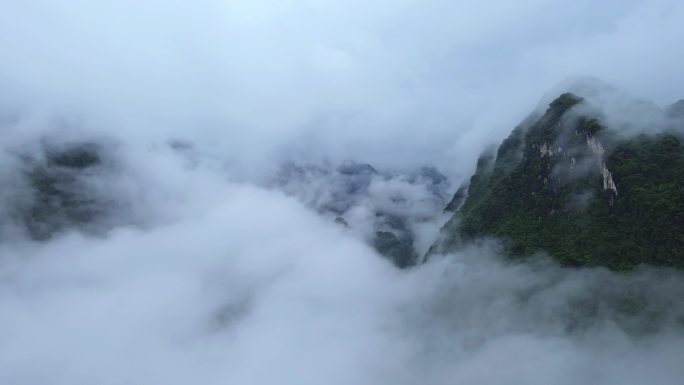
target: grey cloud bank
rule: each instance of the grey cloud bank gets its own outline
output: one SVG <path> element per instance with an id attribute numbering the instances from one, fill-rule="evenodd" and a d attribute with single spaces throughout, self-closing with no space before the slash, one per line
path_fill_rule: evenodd
<path id="1" fill-rule="evenodd" d="M 432 164 L 450 178 L 452 191 L 471 173 L 481 149 L 498 142 L 537 105 L 540 97 L 565 78 L 578 75 L 594 76 L 662 107 L 684 97 L 683 59 L 684 5 L 677 1 L 581 1 L 529 0 L 516 2 L 414 1 L 120 1 L 0 0 L 0 182 L 0 216 L 11 219 L 19 199 L 33 200 L 24 175 L 30 164 L 48 164 L 43 147 L 94 141 L 104 146 L 103 164 L 86 171 L 72 171 L 85 194 L 110 210 L 96 220 L 97 231 L 69 228 L 42 242 L 32 241 L 15 219 L 0 222 L 0 384 L 225 384 L 384 384 L 486 383 L 491 384 L 680 384 L 684 378 L 682 366 L 684 305 L 678 299 L 684 284 L 682 273 L 644 268 L 629 274 L 560 268 L 543 259 L 517 264 L 501 262 L 497 245 L 491 241 L 407 271 L 396 269 L 363 241 L 377 219 L 368 216 L 375 209 L 406 213 L 419 250 L 428 247 L 440 224 L 441 207 L 424 184 L 400 177 L 372 180 L 365 195 L 349 211 L 350 231 L 315 211 L 336 186 L 325 177 L 289 181 L 287 186 L 269 184 L 285 161 L 338 165 L 350 159 L 402 174 Z"/>

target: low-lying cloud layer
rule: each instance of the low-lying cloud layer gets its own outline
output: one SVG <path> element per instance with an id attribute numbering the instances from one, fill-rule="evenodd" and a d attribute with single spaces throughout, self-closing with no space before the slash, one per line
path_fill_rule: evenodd
<path id="1" fill-rule="evenodd" d="M 423 253 L 441 225 L 443 204 L 470 173 L 482 148 L 498 141 L 531 111 L 545 92 L 570 75 L 592 75 L 664 107 L 683 96 L 681 38 L 684 34 L 684 5 L 670 0 L 608 2 L 535 0 L 504 4 L 500 2 L 386 1 L 112 1 L 0 1 L 0 184 L 0 384 L 228 384 L 429 384 L 474 383 L 501 384 L 679 384 L 684 377 L 680 360 L 684 338 L 684 305 L 678 300 L 684 281 L 680 272 L 645 268 L 623 275 L 600 269 L 562 269 L 541 257 L 524 263 L 502 262 L 495 242 L 486 242 L 409 270 L 399 270 L 370 247 L 366 235 L 389 224 L 376 211 L 402 217 L 412 234 L 415 248 Z M 349 194 L 338 167 L 351 159 L 388 172 L 365 180 L 362 195 Z M 435 166 L 450 179 L 438 188 L 411 173 L 425 166 Z M 288 162 L 328 171 L 278 180 Z M 84 144 L 97 147 L 97 160 L 78 153 L 68 161 L 53 155 Z M 53 211 L 51 228 L 34 229 L 31 221 Z M 339 214 L 352 226 L 350 230 L 332 220 Z"/>
<path id="2" fill-rule="evenodd" d="M 75 233 L 44 244 L 6 245 L 1 246 L 2 270 L 0 376 L 3 383 L 88 383 L 119 384 L 161 382 L 172 384 L 199 383 L 385 383 L 389 381 L 400 384 L 469 382 L 542 384 L 605 383 L 625 384 L 676 383 L 684 375 L 680 363 L 684 309 L 678 298 L 684 284 L 681 274 L 650 269 L 623 276 L 602 270 L 566 271 L 548 263 L 505 265 L 491 257 L 497 252 L 487 248 L 468 250 L 408 272 L 398 271 L 334 224 L 320 218 L 285 196 L 248 187 L 228 186 L 221 191 L 224 198 L 209 210 L 198 209 L 193 217 L 151 230 L 119 229 L 104 239 L 89 239 Z"/>

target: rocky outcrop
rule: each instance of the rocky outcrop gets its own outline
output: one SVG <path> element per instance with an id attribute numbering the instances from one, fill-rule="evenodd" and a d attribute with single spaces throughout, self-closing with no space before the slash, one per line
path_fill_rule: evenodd
<path id="1" fill-rule="evenodd" d="M 460 186 L 455 193 L 450 201 L 447 205 L 444 210 L 447 212 L 454 212 L 460 209 L 464 202 L 467 196 L 468 190 L 468 184 L 463 184 L 465 185 Z"/>
<path id="2" fill-rule="evenodd" d="M 415 265 L 419 259 L 411 244 L 400 241 L 394 233 L 385 231 L 381 231 L 376 233 L 375 239 L 373 241 L 373 247 L 382 255 L 386 257 L 399 268 L 406 268 Z"/>
<path id="3" fill-rule="evenodd" d="M 45 240 L 64 230 L 73 229 L 96 232 L 95 223 L 105 215 L 108 207 L 105 199 L 97 194 L 92 187 L 100 177 L 104 166 L 103 149 L 100 145 L 90 142 L 62 144 L 43 144 L 38 152 L 32 151 L 28 154 L 20 153 L 14 157 L 18 171 L 10 182 L 13 193 L 3 195 L 2 204 L 5 208 L 6 215 L 0 220 L 1 229 L 17 228 L 31 239 L 38 240 Z"/>

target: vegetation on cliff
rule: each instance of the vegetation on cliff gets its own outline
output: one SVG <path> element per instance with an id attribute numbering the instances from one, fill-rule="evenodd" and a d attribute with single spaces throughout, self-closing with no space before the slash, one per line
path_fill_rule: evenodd
<path id="1" fill-rule="evenodd" d="M 476 171 L 471 179 L 467 198 L 461 208 L 444 227 L 441 242 L 433 247 L 433 251 L 449 251 L 468 241 L 483 237 L 501 238 L 508 254 L 513 257 L 527 256 L 539 252 L 546 252 L 562 264 L 576 266 L 602 265 L 619 270 L 629 269 L 641 263 L 669 266 L 684 267 L 684 148 L 681 136 L 673 130 L 628 137 L 622 136 L 619 129 L 605 126 L 599 117 L 577 111 L 575 107 L 585 102 L 579 97 L 568 92 L 552 102 L 544 115 L 530 126 L 518 126 L 499 147 L 495 154 L 485 155 L 479 160 Z"/>

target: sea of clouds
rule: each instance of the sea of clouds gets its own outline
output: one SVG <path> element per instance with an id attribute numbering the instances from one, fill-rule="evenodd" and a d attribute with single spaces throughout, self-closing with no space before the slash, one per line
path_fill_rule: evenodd
<path id="1" fill-rule="evenodd" d="M 585 75 L 599 78 L 663 107 L 684 95 L 681 42 L 684 35 L 684 4 L 674 0 L 590 2 L 546 0 L 502 1 L 314 1 L 230 0 L 173 1 L 0 0 L 0 384 L 387 384 L 680 384 L 684 379 L 684 303 L 680 300 L 684 279 L 680 272 L 644 267 L 630 273 L 560 268 L 541 256 L 525 262 L 504 262 L 491 239 L 409 270 L 399 270 L 375 252 L 365 238 L 374 207 L 404 212 L 418 235 L 419 251 L 428 248 L 444 218 L 425 181 L 396 177 L 373 180 L 367 196 L 353 202 L 349 230 L 321 213 L 319 204 L 332 187 L 327 175 L 274 184 L 286 162 L 339 165 L 350 159 L 404 176 L 423 166 L 435 166 L 449 178 L 451 193 L 469 176 L 482 149 L 499 141 L 537 106 L 541 96 L 568 76 Z M 45 241 L 32 241 L 15 217 L 17 207 L 31 199 L 31 186 L 26 180 L 26 164 L 45 162 L 45 147 L 59 148 L 77 143 L 98 143 L 104 162 L 82 176 L 81 192 L 106 208 L 93 229 L 67 228 Z"/>

